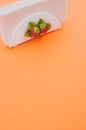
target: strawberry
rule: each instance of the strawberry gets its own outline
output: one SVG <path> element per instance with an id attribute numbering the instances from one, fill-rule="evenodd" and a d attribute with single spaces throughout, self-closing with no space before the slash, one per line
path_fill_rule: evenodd
<path id="1" fill-rule="evenodd" d="M 37 27 L 32 27 L 30 30 L 30 37 L 34 38 L 38 36 L 39 36 L 40 32 L 40 29 Z"/>
<path id="2" fill-rule="evenodd" d="M 41 18 L 39 21 L 39 26 L 41 33 L 45 33 L 49 30 L 51 29 L 51 24 L 49 23 L 45 23 Z"/>
<path id="3" fill-rule="evenodd" d="M 37 24 L 33 22 L 29 22 L 28 25 L 27 29 L 24 35 L 26 37 L 33 37 L 33 38 L 38 36 L 40 33 L 40 29 L 39 29 Z"/>

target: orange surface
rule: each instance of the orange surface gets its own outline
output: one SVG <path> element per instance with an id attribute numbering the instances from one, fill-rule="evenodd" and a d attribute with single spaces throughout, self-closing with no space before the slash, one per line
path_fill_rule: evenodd
<path id="1" fill-rule="evenodd" d="M 0 37 L 0 130 L 86 130 L 86 18 L 85 14 L 86 10 L 86 0 L 68 0 L 67 7 L 67 21 L 65 25 L 59 30 L 42 37 L 41 39 L 37 39 L 18 46 L 14 48 L 10 49 L 7 47 L 5 47 Z M 0 5 L 5 5 L 5 4 L 13 2 L 12 0 L 1 0 Z"/>

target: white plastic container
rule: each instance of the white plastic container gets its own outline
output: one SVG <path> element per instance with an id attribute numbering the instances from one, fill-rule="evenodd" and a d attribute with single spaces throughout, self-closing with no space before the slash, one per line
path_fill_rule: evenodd
<path id="1" fill-rule="evenodd" d="M 53 31 L 61 27 L 64 22 L 65 22 L 66 14 L 66 0 L 22 0 L 18 2 L 16 2 L 13 4 L 8 5 L 3 7 L 0 7 L 0 32 L 3 40 L 5 44 L 6 45 L 10 47 L 14 47 L 15 46 L 31 39 L 33 38 L 29 37 L 25 37 L 24 34 L 26 30 L 28 23 L 29 22 L 34 21 L 32 22 L 37 22 L 40 18 L 44 20 L 49 23 L 51 23 L 51 29 L 47 32 Z"/>

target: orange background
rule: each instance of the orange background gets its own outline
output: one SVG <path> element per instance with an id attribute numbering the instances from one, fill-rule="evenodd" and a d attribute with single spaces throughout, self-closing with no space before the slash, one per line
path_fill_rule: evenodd
<path id="1" fill-rule="evenodd" d="M 68 0 L 67 5 L 67 21 L 65 25 L 61 29 L 42 37 L 41 39 L 37 39 L 18 46 L 14 48 L 10 49 L 4 45 L 0 37 L 0 130 L 86 130 L 86 15 L 85 17 L 86 9 L 86 0 Z M 0 0 L 0 5 L 5 5 L 5 4 L 13 2 L 13 0 Z"/>

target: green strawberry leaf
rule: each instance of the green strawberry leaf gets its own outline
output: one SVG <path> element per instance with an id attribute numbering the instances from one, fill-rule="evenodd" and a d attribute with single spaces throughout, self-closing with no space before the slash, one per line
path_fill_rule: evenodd
<path id="1" fill-rule="evenodd" d="M 30 35 L 29 29 L 27 29 L 24 35 L 25 37 L 29 37 Z"/>
<path id="2" fill-rule="evenodd" d="M 48 27 L 49 31 L 51 28 L 51 24 L 50 23 L 46 23 Z"/>
<path id="3" fill-rule="evenodd" d="M 31 28 L 36 26 L 37 25 L 33 22 L 29 22 L 28 24 L 28 28 L 30 31 Z"/>
<path id="4" fill-rule="evenodd" d="M 38 22 L 38 26 L 39 25 L 43 23 L 45 23 L 43 19 L 40 18 Z"/>

